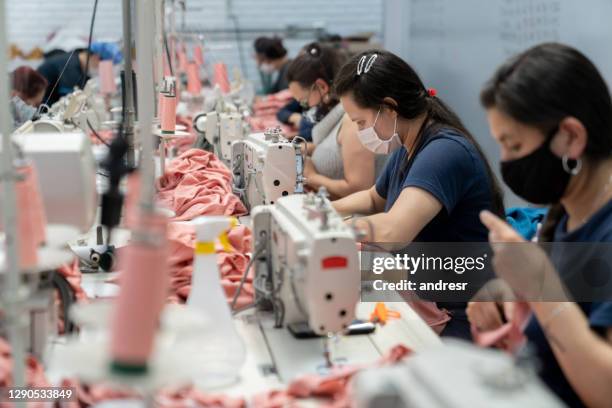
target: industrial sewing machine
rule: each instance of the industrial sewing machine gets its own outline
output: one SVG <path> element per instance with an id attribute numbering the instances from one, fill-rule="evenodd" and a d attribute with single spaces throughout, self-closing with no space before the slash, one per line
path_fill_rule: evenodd
<path id="1" fill-rule="evenodd" d="M 528 406 L 543 408 L 560 408 L 565 406 L 537 377 L 533 360 L 526 348 L 514 358 L 499 350 L 479 348 L 467 342 L 450 339 L 443 346 L 421 351 L 395 366 L 365 370 L 355 377 L 352 389 L 352 399 L 356 408 L 456 408 L 489 407 L 506 408 Z"/>
<path id="2" fill-rule="evenodd" d="M 250 209 L 258 205 L 273 204 L 281 197 L 304 192 L 304 179 L 303 175 L 304 161 L 301 144 L 287 140 L 283 136 L 279 128 L 270 129 L 263 133 L 257 133 L 249 135 L 243 140 L 235 141 L 231 147 L 231 168 L 233 172 L 233 191 L 240 196 L 243 202 Z"/>
<path id="3" fill-rule="evenodd" d="M 214 109 L 206 113 L 201 113 L 194 116 L 193 123 L 194 129 L 201 135 L 203 135 L 208 144 L 212 145 L 217 156 L 229 166 L 232 158 L 232 143 L 243 139 L 249 132 L 249 127 L 245 120 L 249 114 L 247 106 L 226 102 L 222 97 L 218 97 L 216 101 Z"/>
<path id="4" fill-rule="evenodd" d="M 279 198 L 274 205 L 257 206 L 252 213 L 253 234 L 255 238 L 254 255 L 256 302 L 260 308 L 273 310 L 277 327 L 307 323 L 310 329 L 317 335 L 342 332 L 351 324 L 355 317 L 355 309 L 360 297 L 360 276 L 358 254 L 354 233 L 334 210 L 323 188 L 318 194 L 294 195 Z"/>
<path id="5" fill-rule="evenodd" d="M 109 115 L 106 111 L 104 100 L 98 95 L 92 81 L 88 81 L 83 90 L 78 89 L 71 93 L 61 98 L 44 114 L 37 120 L 27 122 L 14 132 L 18 134 L 25 133 L 51 133 L 55 132 L 62 133 L 80 130 L 87 133 L 101 129 L 103 124 L 108 123 Z"/>

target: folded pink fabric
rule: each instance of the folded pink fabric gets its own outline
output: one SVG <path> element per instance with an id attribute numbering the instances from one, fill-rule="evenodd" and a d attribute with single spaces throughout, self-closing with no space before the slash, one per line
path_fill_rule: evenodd
<path id="1" fill-rule="evenodd" d="M 278 390 L 262 393 L 255 396 L 252 402 L 252 407 L 263 408 L 276 408 L 296 406 L 299 399 L 316 397 L 327 400 L 320 406 L 326 406 L 339 408 L 351 406 L 350 393 L 351 381 L 355 374 L 364 369 L 395 364 L 411 354 L 411 350 L 400 344 L 391 349 L 388 353 L 375 363 L 371 364 L 341 367 L 326 376 L 320 376 L 312 374 L 303 376 L 291 382 L 286 390 Z"/>
<path id="2" fill-rule="evenodd" d="M 173 210 L 176 214 L 175 220 L 190 220 L 201 215 L 241 215 L 246 214 L 246 209 L 238 197 L 232 193 L 231 174 L 228 168 L 212 153 L 197 149 L 190 149 L 169 163 L 163 176 L 157 180 L 158 202 L 163 206 Z"/>
<path id="3" fill-rule="evenodd" d="M 287 90 L 285 90 L 280 92 L 262 97 L 257 98 L 253 105 L 253 115 L 248 120 L 252 130 L 256 132 L 261 132 L 268 128 L 273 128 L 279 126 L 286 136 L 292 136 L 297 134 L 297 130 L 280 122 L 275 118 L 278 111 L 293 99 L 292 94 Z"/>
<path id="4" fill-rule="evenodd" d="M 473 325 L 471 326 L 472 336 L 476 344 L 483 347 L 489 347 L 493 346 L 504 350 L 513 353 L 521 347 L 525 342 L 526 338 L 523 332 L 525 326 L 529 319 L 531 312 L 529 305 L 525 302 L 514 302 L 514 313 L 510 321 L 494 330 L 481 332 Z"/>

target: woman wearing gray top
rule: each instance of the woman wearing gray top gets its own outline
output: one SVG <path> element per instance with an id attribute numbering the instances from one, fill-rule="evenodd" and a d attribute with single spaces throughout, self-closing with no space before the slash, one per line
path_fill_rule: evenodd
<path id="1" fill-rule="evenodd" d="M 340 198 L 374 185 L 378 172 L 384 165 L 386 156 L 376 155 L 365 148 L 359 140 L 357 134 L 357 127 L 346 115 L 341 105 L 332 92 L 331 85 L 344 60 L 338 50 L 315 43 L 306 46 L 300 54 L 289 65 L 287 76 L 290 91 L 305 109 L 316 107 L 315 119 L 317 123 L 312 131 L 314 148 L 309 159 L 305 163 L 305 175 L 308 187 L 315 190 L 323 185 L 333 198 Z"/>

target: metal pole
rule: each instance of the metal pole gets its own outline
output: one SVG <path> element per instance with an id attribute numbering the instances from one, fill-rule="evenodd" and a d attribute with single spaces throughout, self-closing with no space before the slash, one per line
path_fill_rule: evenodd
<path id="1" fill-rule="evenodd" d="M 6 7 L 4 1 L 0 1 L 0 116 L 0 132 L 2 136 L 2 171 L 0 175 L 3 186 L 3 222 L 5 233 L 5 260 L 6 269 L 4 285 L 5 292 L 3 296 L 5 308 L 5 318 L 7 322 L 9 339 L 11 345 L 14 364 L 13 369 L 13 379 L 15 387 L 21 387 L 25 385 L 25 365 L 24 342 L 20 339 L 22 334 L 20 320 L 21 316 L 20 281 L 19 258 L 19 240 L 17 226 L 16 192 L 15 187 L 16 175 L 13 168 L 13 156 L 11 138 L 13 123 L 12 117 L 9 111 L 9 80 L 6 62 L 8 58 L 6 22 Z"/>
<path id="2" fill-rule="evenodd" d="M 140 165 L 141 169 L 141 192 L 140 205 L 144 211 L 154 211 L 154 185 L 155 179 L 153 157 L 155 138 L 152 131 L 153 108 L 154 98 L 153 79 L 153 52 L 154 30 L 154 18 L 153 14 L 154 0 L 139 0 L 136 5 L 137 25 L 137 34 L 136 39 L 138 73 L 142 86 L 138 86 L 139 119 L 138 128 L 142 146 Z"/>
<path id="3" fill-rule="evenodd" d="M 132 23 L 131 0 L 123 0 L 123 25 L 124 47 L 124 86 L 125 90 L 124 101 L 125 105 L 123 108 L 124 115 L 123 120 L 123 133 L 128 145 L 127 159 L 129 167 L 135 167 L 136 163 L 134 129 L 134 122 L 135 112 L 133 95 L 132 66 Z"/>

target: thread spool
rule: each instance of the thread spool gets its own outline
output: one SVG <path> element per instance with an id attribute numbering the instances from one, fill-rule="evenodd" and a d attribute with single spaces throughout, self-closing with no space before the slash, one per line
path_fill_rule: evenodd
<path id="1" fill-rule="evenodd" d="M 229 93 L 230 87 L 226 65 L 223 63 L 216 63 L 214 66 L 214 83 L 219 86 L 219 87 L 223 93 Z"/>
<path id="2" fill-rule="evenodd" d="M 194 58 L 194 62 L 200 67 L 204 65 L 204 60 L 202 47 L 198 45 L 194 47 L 193 54 Z"/>
<path id="3" fill-rule="evenodd" d="M 161 114 L 161 129 L 162 133 L 167 134 L 171 134 L 175 133 L 176 125 L 176 114 L 177 98 L 172 94 L 163 94 L 162 98 L 163 98 Z"/>
<path id="4" fill-rule="evenodd" d="M 179 71 L 184 73 L 187 72 L 188 65 L 188 61 L 184 46 L 182 44 L 178 52 L 179 70 Z"/>
<path id="5" fill-rule="evenodd" d="M 195 96 L 200 95 L 202 87 L 199 75 L 198 65 L 194 62 L 191 63 L 189 63 L 187 71 L 187 78 L 188 80 L 187 85 L 187 89 L 190 94 Z"/>
<path id="6" fill-rule="evenodd" d="M 17 221 L 20 241 L 19 242 L 19 255 L 20 265 L 22 269 L 30 269 L 35 267 L 38 263 L 38 248 L 46 239 L 45 233 L 46 218 L 36 170 L 31 163 L 17 168 L 17 173 L 22 177 L 16 184 L 16 191 L 18 211 Z"/>
<path id="7" fill-rule="evenodd" d="M 115 94 L 117 90 L 116 85 L 113 69 L 113 64 L 112 60 L 104 60 L 99 63 L 100 89 L 100 93 L 108 95 Z"/>
<path id="8" fill-rule="evenodd" d="M 167 217 L 156 213 L 138 215 L 138 224 L 142 232 L 155 240 L 148 242 L 134 241 L 119 254 L 120 269 L 124 271 L 120 280 L 120 293 L 115 305 L 111 329 L 111 369 L 118 373 L 130 375 L 140 375 L 148 372 L 148 362 L 152 352 L 159 323 L 159 316 L 166 300 L 168 284 L 168 274 L 167 263 L 168 249 L 166 237 Z"/>

